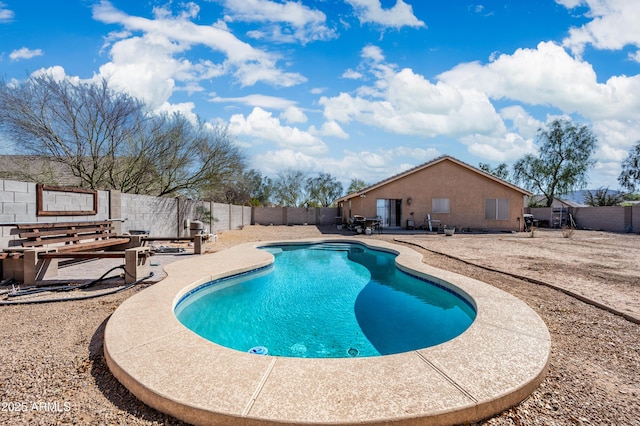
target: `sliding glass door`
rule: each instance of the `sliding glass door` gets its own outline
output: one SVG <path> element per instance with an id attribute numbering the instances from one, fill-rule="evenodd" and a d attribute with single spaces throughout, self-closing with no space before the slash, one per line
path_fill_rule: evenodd
<path id="1" fill-rule="evenodd" d="M 377 215 L 380 219 L 383 227 L 397 227 L 401 226 L 401 200 L 395 199 L 377 199 L 376 207 Z"/>

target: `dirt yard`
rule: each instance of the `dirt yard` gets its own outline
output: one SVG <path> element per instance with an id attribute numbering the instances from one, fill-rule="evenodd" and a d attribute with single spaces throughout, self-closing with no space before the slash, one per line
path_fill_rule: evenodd
<path id="1" fill-rule="evenodd" d="M 538 389 L 519 405 L 479 424 L 486 425 L 640 425 L 640 318 L 640 236 L 580 231 L 565 239 L 561 231 L 538 230 L 532 239 L 529 234 L 443 235 L 386 234 L 369 236 L 408 245 L 424 255 L 424 263 L 476 278 L 509 292 L 529 304 L 547 324 L 552 337 L 552 350 L 549 374 Z M 106 424 L 151 425 L 182 423 L 144 405 L 119 384 L 106 367 L 102 351 L 103 328 L 109 316 L 123 301 L 152 282 L 123 292 L 90 300 L 36 305 L 0 306 L 0 424 Z M 321 229 L 311 226 L 250 226 L 240 230 L 221 233 L 218 242 L 207 244 L 207 251 L 218 251 L 242 242 L 330 236 L 339 232 L 331 227 Z M 98 269 L 90 264 L 74 266 L 79 276 Z M 179 260 L 180 256 L 156 256 L 163 263 Z M 74 274 L 69 267 L 65 274 Z"/>

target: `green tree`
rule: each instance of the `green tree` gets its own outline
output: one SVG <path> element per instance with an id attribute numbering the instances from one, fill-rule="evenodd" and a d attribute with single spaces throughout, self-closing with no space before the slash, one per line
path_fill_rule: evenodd
<path id="1" fill-rule="evenodd" d="M 273 192 L 273 183 L 272 179 L 266 176 L 262 176 L 261 173 L 255 170 L 251 170 L 245 174 L 249 188 L 250 199 L 249 203 L 253 206 L 266 206 L 270 204 L 270 200 Z"/>
<path id="2" fill-rule="evenodd" d="M 479 163 L 479 168 L 484 171 L 497 177 L 505 181 L 509 179 L 509 171 L 507 163 L 502 163 L 497 166 L 493 168 L 487 163 Z"/>
<path id="3" fill-rule="evenodd" d="M 587 192 L 584 198 L 584 204 L 591 206 L 612 206 L 619 205 L 623 200 L 622 194 L 618 193 L 610 193 L 608 188 L 598 188 L 595 192 L 587 191 Z"/>
<path id="4" fill-rule="evenodd" d="M 349 186 L 347 190 L 347 194 L 353 193 L 358 191 L 367 187 L 367 185 L 363 180 L 359 179 L 352 179 Z"/>
<path id="5" fill-rule="evenodd" d="M 554 120 L 547 129 L 539 129 L 538 134 L 539 151 L 538 156 L 528 154 L 514 164 L 514 178 L 532 192 L 542 194 L 546 199 L 546 207 L 550 206 L 555 198 L 576 189 L 584 188 L 587 182 L 587 171 L 596 163 L 592 158 L 597 140 L 588 126 L 584 125 L 577 126 L 567 120 Z"/>
<path id="6" fill-rule="evenodd" d="M 627 158 L 622 162 L 622 170 L 618 178 L 618 181 L 622 187 L 626 189 L 630 192 L 634 192 L 636 188 L 636 185 L 640 183 L 640 142 L 639 140 L 629 153 Z"/>
<path id="7" fill-rule="evenodd" d="M 309 196 L 309 203 L 323 207 L 328 207 L 333 204 L 334 201 L 342 195 L 343 187 L 341 183 L 339 182 L 328 173 L 320 173 L 318 177 L 312 178 L 308 178 L 306 184 L 306 190 Z"/>

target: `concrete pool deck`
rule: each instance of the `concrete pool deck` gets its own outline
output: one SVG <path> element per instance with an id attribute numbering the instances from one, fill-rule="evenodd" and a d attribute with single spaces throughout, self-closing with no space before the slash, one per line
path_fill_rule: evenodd
<path id="1" fill-rule="evenodd" d="M 104 350 L 109 367 L 117 379 L 144 403 L 192 424 L 368 424 L 383 423 L 406 424 L 450 424 L 476 421 L 494 415 L 522 401 L 539 385 L 547 371 L 551 346 L 550 335 L 542 319 L 522 301 L 485 283 L 423 264 L 421 254 L 409 248 L 377 240 L 349 238 L 302 239 L 294 242 L 357 241 L 369 247 L 398 252 L 397 267 L 452 288 L 474 302 L 477 308 L 476 320 L 463 335 L 437 346 L 395 355 L 366 358 L 312 359 L 260 356 L 232 350 L 203 339 L 179 323 L 173 312 L 176 302 L 189 290 L 212 280 L 270 264 L 274 259 L 268 252 L 254 248 L 269 243 L 257 242 L 242 244 L 221 252 L 189 258 L 165 266 L 167 278 L 125 301 L 112 315 L 105 329 Z"/>

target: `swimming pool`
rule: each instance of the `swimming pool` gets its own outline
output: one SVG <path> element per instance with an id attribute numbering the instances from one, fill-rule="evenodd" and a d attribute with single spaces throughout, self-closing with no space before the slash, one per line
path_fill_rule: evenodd
<path id="1" fill-rule="evenodd" d="M 369 238 L 325 238 L 283 243 L 288 244 L 357 241 L 365 246 L 398 254 L 394 262 L 400 270 L 452 289 L 475 304 L 476 318 L 469 328 L 456 338 L 435 346 L 387 356 L 336 358 L 304 358 L 259 356 L 227 348 L 202 338 L 179 322 L 175 315 L 176 304 L 187 294 L 206 283 L 271 265 L 275 256 L 257 248 L 268 243 L 244 243 L 216 253 L 199 256 L 186 256 L 184 260 L 165 266 L 168 277 L 125 300 L 113 313 L 105 327 L 103 349 L 106 362 L 113 375 L 140 400 L 152 407 L 192 424 L 244 424 L 248 425 L 283 424 L 447 424 L 470 423 L 500 412 L 526 398 L 542 381 L 547 371 L 551 345 L 550 335 L 542 319 L 523 302 L 503 291 L 474 279 L 426 265 L 421 255 L 409 247 Z"/>
<path id="2" fill-rule="evenodd" d="M 372 249 L 357 243 L 315 243 L 307 244 L 273 245 L 261 247 L 276 257 L 274 264 L 249 273 L 213 281 L 196 288 L 178 302 L 175 312 L 181 323 L 204 338 L 232 349 L 270 355 L 309 358 L 365 357 L 394 354 L 436 345 L 456 337 L 469 327 L 475 317 L 475 311 L 470 301 L 450 289 L 399 270 L 395 265 L 396 254 Z"/>

